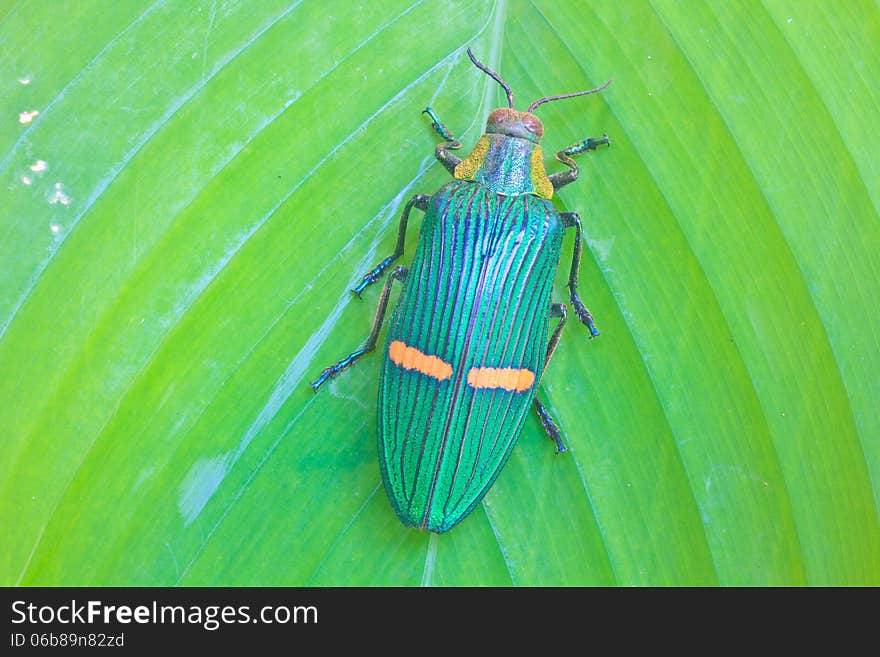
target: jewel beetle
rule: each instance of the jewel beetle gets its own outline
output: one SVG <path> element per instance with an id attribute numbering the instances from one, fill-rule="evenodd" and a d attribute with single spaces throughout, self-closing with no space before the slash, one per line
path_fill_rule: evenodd
<path id="1" fill-rule="evenodd" d="M 378 400 L 378 456 L 383 483 L 392 506 L 404 524 L 440 533 L 454 527 L 474 509 L 495 481 L 514 448 L 531 407 L 560 452 L 566 449 L 557 425 L 535 392 L 558 342 L 567 316 L 566 305 L 551 300 L 551 288 L 559 263 L 564 232 L 573 227 L 575 243 L 568 281 L 571 308 L 593 337 L 600 333 L 578 293 L 578 271 L 583 236 L 578 213 L 558 211 L 551 201 L 554 192 L 578 178 L 578 167 L 572 157 L 609 144 L 608 136 L 588 138 L 556 153 L 556 158 L 569 168 L 548 176 L 542 154 L 543 125 L 533 111 L 545 102 L 598 92 L 608 86 L 538 99 L 523 112 L 515 110 L 512 89 L 499 75 L 477 60 L 469 48 L 466 52 L 474 65 L 504 87 L 509 105 L 490 112 L 485 131 L 468 157 L 461 159 L 451 152 L 463 147 L 429 107 L 424 110 L 443 141 L 436 146 L 436 157 L 454 178 L 432 195 L 416 194 L 406 204 L 400 220 L 395 251 L 365 275 L 353 291 L 358 297 L 403 254 L 408 220 L 414 207 L 425 213 L 411 266 L 394 266 L 381 292 L 371 333 L 362 347 L 324 370 L 310 385 L 316 392 L 326 382 L 375 349 L 395 280 L 404 285 L 391 317 L 382 361 Z M 551 335 L 550 319 L 558 319 Z"/>

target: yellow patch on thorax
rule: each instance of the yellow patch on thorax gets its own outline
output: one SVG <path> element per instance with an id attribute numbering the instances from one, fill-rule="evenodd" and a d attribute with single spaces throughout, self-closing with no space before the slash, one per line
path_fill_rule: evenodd
<path id="1" fill-rule="evenodd" d="M 408 370 L 414 370 L 441 381 L 450 378 L 452 371 L 451 365 L 436 356 L 428 355 L 413 347 L 408 346 L 401 341 L 392 341 L 389 347 L 389 356 L 392 362 Z"/>
<path id="2" fill-rule="evenodd" d="M 531 157 L 531 176 L 535 195 L 542 198 L 551 199 L 553 195 L 553 186 L 546 173 L 541 146 L 536 146 L 533 151 Z"/>
<path id="3" fill-rule="evenodd" d="M 514 368 L 500 368 L 483 367 L 479 368 L 471 368 L 467 377 L 467 383 L 474 388 L 483 389 L 493 389 L 502 388 L 509 391 L 523 392 L 531 387 L 535 379 L 535 374 L 528 369 Z"/>
<path id="4" fill-rule="evenodd" d="M 470 155 L 459 163 L 455 168 L 454 173 L 454 178 L 460 180 L 474 180 L 477 172 L 483 164 L 489 151 L 490 143 L 488 136 L 483 135 L 478 141 Z"/>

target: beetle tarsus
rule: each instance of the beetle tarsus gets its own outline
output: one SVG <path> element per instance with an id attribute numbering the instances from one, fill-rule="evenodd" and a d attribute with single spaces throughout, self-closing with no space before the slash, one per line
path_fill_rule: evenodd
<path id="1" fill-rule="evenodd" d="M 366 287 L 375 282 L 380 278 L 382 274 L 397 256 L 393 255 L 386 258 L 373 269 L 364 276 L 361 281 L 352 291 L 356 295 L 361 299 L 361 294 Z"/>
<path id="2" fill-rule="evenodd" d="M 331 372 L 332 368 L 328 368 L 323 370 L 320 376 L 314 381 L 310 382 L 310 386 L 316 394 L 320 388 L 324 383 L 328 379 L 332 376 Z"/>
<path id="3" fill-rule="evenodd" d="M 607 134 L 603 134 L 603 136 L 598 138 L 588 138 L 560 151 L 555 154 L 555 158 L 570 168 L 569 170 L 552 174 L 549 178 L 553 186 L 554 190 L 559 190 L 564 186 L 573 182 L 578 178 L 578 164 L 571 158 L 587 152 L 596 151 L 601 145 L 610 146 L 610 140 Z"/>
<path id="4" fill-rule="evenodd" d="M 432 121 L 432 128 L 442 137 L 449 142 L 455 142 L 456 138 L 449 132 L 448 128 L 444 125 L 431 107 L 426 107 L 422 112 L 423 114 L 427 114 Z"/>
<path id="5" fill-rule="evenodd" d="M 536 397 L 534 403 L 540 420 L 545 431 L 548 435 L 556 444 L 557 449 L 556 452 L 558 454 L 567 451 L 567 447 L 562 440 L 561 432 L 558 426 L 550 415 L 545 406 Z"/>
<path id="6" fill-rule="evenodd" d="M 571 301 L 574 311 L 580 322 L 586 326 L 590 334 L 590 338 L 598 337 L 600 334 L 596 326 L 592 315 L 588 309 L 584 305 L 576 291 L 572 290 L 571 295 Z"/>
<path id="7" fill-rule="evenodd" d="M 361 349 L 354 352 L 336 363 L 325 369 L 322 372 L 316 380 L 310 383 L 313 390 L 317 393 L 320 387 L 328 380 L 334 377 L 358 360 L 362 356 L 370 350 L 368 349 Z"/>
<path id="8" fill-rule="evenodd" d="M 359 298 L 362 298 L 361 294 L 365 288 L 377 280 L 378 276 L 372 276 L 372 271 L 371 274 L 364 276 L 360 283 L 354 288 L 350 291 L 354 294 Z"/>
<path id="9" fill-rule="evenodd" d="M 323 384 L 329 376 L 326 369 L 324 370 L 317 380 L 310 382 L 310 386 L 316 394 L 319 389 Z"/>
<path id="10" fill-rule="evenodd" d="M 427 106 L 422 112 L 431 118 L 433 130 L 446 141 L 437 145 L 435 151 L 435 156 L 444 166 L 453 176 L 456 168 L 462 160 L 449 151 L 461 149 L 462 145 L 457 139 L 440 120 L 433 109 Z"/>
<path id="11" fill-rule="evenodd" d="M 598 337 L 600 333 L 597 328 L 591 313 L 587 310 L 583 304 L 581 303 L 575 305 L 575 312 L 580 322 L 586 326 L 590 334 L 591 338 Z"/>
<path id="12" fill-rule="evenodd" d="M 564 150 L 563 153 L 569 156 L 577 155 L 586 152 L 595 151 L 601 146 L 610 146 L 610 141 L 607 134 L 603 134 L 603 136 L 599 138 L 589 138 Z"/>

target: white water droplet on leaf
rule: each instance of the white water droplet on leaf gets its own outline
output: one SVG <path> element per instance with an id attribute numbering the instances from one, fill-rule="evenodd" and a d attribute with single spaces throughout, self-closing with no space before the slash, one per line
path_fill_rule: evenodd
<path id="1" fill-rule="evenodd" d="M 19 114 L 19 122 L 22 124 L 29 124 L 39 113 L 38 109 L 31 111 L 24 111 Z"/>
<path id="2" fill-rule="evenodd" d="M 56 182 L 54 188 L 55 186 L 55 191 L 49 198 L 49 202 L 54 205 L 60 203 L 65 206 L 70 203 L 70 199 L 63 191 L 63 186 L 61 182 Z"/>

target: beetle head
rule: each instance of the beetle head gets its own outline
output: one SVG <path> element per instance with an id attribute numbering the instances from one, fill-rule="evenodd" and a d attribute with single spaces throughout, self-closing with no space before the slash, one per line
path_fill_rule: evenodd
<path id="1" fill-rule="evenodd" d="M 539 143 L 543 135 L 543 124 L 532 112 L 542 104 L 551 101 L 594 93 L 603 90 L 610 84 L 611 80 L 597 88 L 566 94 L 545 97 L 533 102 L 525 112 L 514 110 L 514 97 L 510 86 L 496 73 L 477 60 L 468 47 L 467 53 L 474 65 L 498 82 L 505 90 L 508 101 L 508 107 L 495 109 L 490 114 L 487 121 L 486 133 L 503 135 L 520 138 Z"/>
<path id="2" fill-rule="evenodd" d="M 511 108 L 499 108 L 492 111 L 487 119 L 486 133 L 493 134 L 498 134 L 525 139 L 536 143 L 540 142 L 544 132 L 543 125 L 539 118 L 530 112 L 521 112 Z"/>

